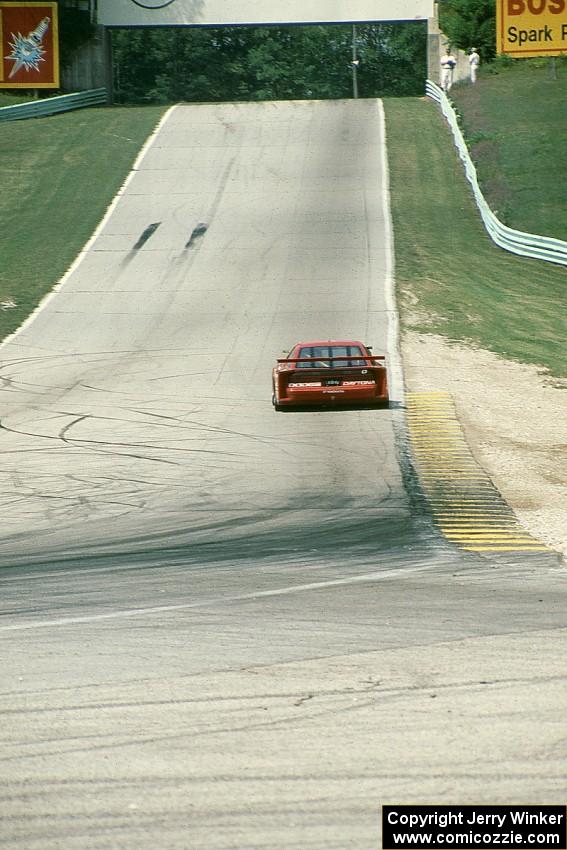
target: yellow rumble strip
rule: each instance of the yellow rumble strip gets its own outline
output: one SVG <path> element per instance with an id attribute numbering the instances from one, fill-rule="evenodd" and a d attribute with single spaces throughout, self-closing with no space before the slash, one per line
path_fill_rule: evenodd
<path id="1" fill-rule="evenodd" d="M 447 539 L 466 551 L 481 552 L 549 552 L 554 551 L 530 535 L 521 525 L 488 476 L 476 462 L 464 438 L 451 395 L 446 392 L 407 393 L 407 420 L 412 447 L 422 488 L 432 510 L 434 521 Z"/>

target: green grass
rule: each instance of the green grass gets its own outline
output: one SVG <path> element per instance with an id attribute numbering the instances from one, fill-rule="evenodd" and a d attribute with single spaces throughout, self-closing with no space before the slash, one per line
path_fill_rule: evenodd
<path id="1" fill-rule="evenodd" d="M 465 341 L 519 361 L 538 365 L 557 378 L 567 376 L 567 270 L 547 263 L 519 258 L 495 246 L 483 228 L 461 163 L 455 153 L 451 134 L 437 106 L 426 99 L 388 99 L 385 103 L 395 241 L 397 287 L 403 325 L 421 332 L 438 333 L 452 340 Z M 559 163 L 552 169 L 556 175 Z"/>
<path id="2" fill-rule="evenodd" d="M 16 307 L 0 310 L 0 340 L 15 330 L 65 272 L 90 236 L 128 173 L 142 145 L 164 111 L 161 107 L 83 109 L 47 118 L 0 123 L 0 225 L 2 236 L 0 251 L 0 302 L 13 303 Z"/>
<path id="3" fill-rule="evenodd" d="M 505 224 L 525 231 L 567 240 L 567 60 L 557 59 L 555 80 L 548 59 L 516 60 L 509 65 L 495 64 L 486 68 L 475 86 L 466 83 L 453 86 L 451 97 L 462 118 L 462 125 L 472 158 L 476 165 L 483 193 L 491 207 Z"/>
<path id="4" fill-rule="evenodd" d="M 33 96 L 26 93 L 20 93 L 17 89 L 12 92 L 4 91 L 0 91 L 0 108 L 15 105 L 19 103 L 28 102 L 34 100 Z"/>

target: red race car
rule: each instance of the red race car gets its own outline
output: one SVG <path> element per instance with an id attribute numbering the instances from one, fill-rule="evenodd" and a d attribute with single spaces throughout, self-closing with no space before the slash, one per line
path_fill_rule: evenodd
<path id="1" fill-rule="evenodd" d="M 328 340 L 297 343 L 286 358 L 278 360 L 272 374 L 272 402 L 276 410 L 306 407 L 389 407 L 388 383 L 384 357 L 372 355 L 371 348 L 357 341 L 349 340 Z"/>

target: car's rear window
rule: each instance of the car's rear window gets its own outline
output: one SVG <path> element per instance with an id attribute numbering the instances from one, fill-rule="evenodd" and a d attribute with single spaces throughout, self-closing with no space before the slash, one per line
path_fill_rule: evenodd
<path id="1" fill-rule="evenodd" d="M 352 366 L 365 366 L 365 360 L 357 359 L 364 353 L 358 345 L 318 345 L 301 347 L 298 356 L 300 358 L 314 358 L 314 363 L 296 363 L 297 367 L 329 367 Z M 325 360 L 317 361 L 317 358 L 331 358 L 331 360 Z M 346 358 L 347 359 L 332 360 L 336 357 Z"/>

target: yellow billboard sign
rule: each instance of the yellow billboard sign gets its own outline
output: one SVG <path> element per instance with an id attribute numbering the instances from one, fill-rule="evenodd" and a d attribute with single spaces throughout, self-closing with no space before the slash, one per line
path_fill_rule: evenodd
<path id="1" fill-rule="evenodd" d="M 515 57 L 546 56 L 558 55 L 567 51 L 567 0 L 497 0 L 497 52 Z"/>

